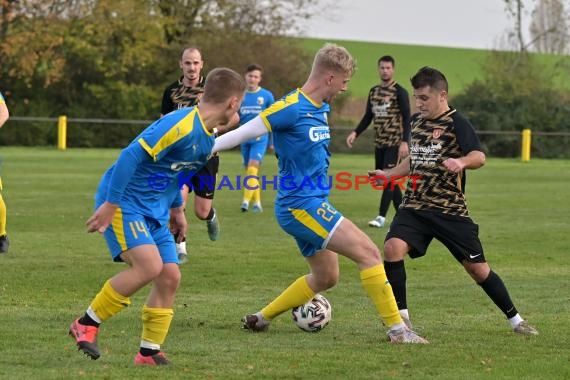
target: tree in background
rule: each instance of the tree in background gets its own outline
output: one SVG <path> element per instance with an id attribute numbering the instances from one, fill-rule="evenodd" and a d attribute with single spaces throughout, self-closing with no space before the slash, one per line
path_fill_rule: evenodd
<path id="1" fill-rule="evenodd" d="M 178 63 L 181 47 L 193 43 L 202 47 L 208 68 L 227 66 L 241 72 L 246 64 L 255 60 L 266 68 L 265 85 L 278 94 L 295 85 L 305 76 L 310 64 L 310 55 L 293 40 L 282 38 L 309 18 L 318 1 L 296 0 L 285 2 L 274 0 L 23 0 L 16 2 L 5 0 L 0 3 L 1 23 L 0 51 L 2 88 L 11 94 L 10 102 L 15 114 L 54 115 L 73 112 L 74 116 L 90 116 L 136 118 L 151 118 L 158 115 L 161 89 L 179 74 Z"/>
<path id="2" fill-rule="evenodd" d="M 465 112 L 477 130 L 492 132 L 515 132 L 511 135 L 497 134 L 481 134 L 481 141 L 492 156 L 512 157 L 520 155 L 520 132 L 527 127 L 536 132 L 570 132 L 570 126 L 567 122 L 570 117 L 570 96 L 566 90 L 556 83 L 558 77 L 565 68 L 561 65 L 549 66 L 541 62 L 539 56 L 526 52 L 503 52 L 493 51 L 483 65 L 483 76 L 469 85 L 463 93 L 454 97 L 452 101 L 452 105 Z M 533 154 L 542 157 L 568 157 L 567 149 L 559 139 L 539 139 L 535 137 L 533 141 Z"/>
<path id="3" fill-rule="evenodd" d="M 570 38 L 568 27 L 568 14 L 561 0 L 540 0 L 532 13 L 532 21 L 530 27 L 530 33 L 535 50 L 542 53 L 563 54 L 568 52 L 568 46 Z"/>
<path id="4" fill-rule="evenodd" d="M 54 116 L 65 114 L 80 118 L 93 117 L 127 119 L 153 119 L 159 115 L 162 89 L 179 75 L 178 63 L 182 46 L 192 44 L 201 47 L 206 63 L 206 71 L 221 65 L 242 72 L 246 64 L 255 61 L 265 67 L 264 85 L 279 95 L 301 83 L 310 68 L 312 54 L 301 47 L 297 40 L 283 37 L 298 30 L 320 6 L 329 0 L 190 0 L 1 0 L 0 5 L 0 87 L 5 93 L 13 115 Z M 76 142 L 101 146 L 108 139 L 103 126 L 94 125 L 84 130 L 77 129 L 69 136 L 71 146 Z M 16 143 L 20 141 L 31 144 L 36 140 L 54 139 L 53 135 L 41 138 L 43 131 L 38 127 L 7 131 L 2 134 L 0 143 Z M 131 136 L 133 132 L 124 127 L 126 135 Z"/>

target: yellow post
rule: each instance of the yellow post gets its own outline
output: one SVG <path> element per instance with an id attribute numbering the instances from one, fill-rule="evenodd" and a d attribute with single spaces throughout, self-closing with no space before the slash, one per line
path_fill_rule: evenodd
<path id="1" fill-rule="evenodd" d="M 58 149 L 61 150 L 66 150 L 66 146 L 67 124 L 67 117 L 64 115 L 62 115 L 58 117 Z"/>

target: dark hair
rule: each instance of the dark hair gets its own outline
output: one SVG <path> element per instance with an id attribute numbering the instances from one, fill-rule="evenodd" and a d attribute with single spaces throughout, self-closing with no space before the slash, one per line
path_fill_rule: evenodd
<path id="1" fill-rule="evenodd" d="M 231 97 L 236 95 L 240 95 L 244 93 L 246 86 L 243 77 L 231 69 L 221 67 L 223 68 L 215 68 L 209 72 L 206 78 L 204 86 L 204 93 L 201 99 L 205 102 L 218 103 L 222 103 Z"/>
<path id="2" fill-rule="evenodd" d="M 388 55 L 384 55 L 378 59 L 378 66 L 379 66 L 381 62 L 390 62 L 394 68 L 395 66 L 395 60 L 392 56 Z"/>
<path id="3" fill-rule="evenodd" d="M 440 91 L 444 91 L 448 92 L 448 83 L 446 78 L 443 73 L 442 73 L 436 69 L 426 66 L 424 66 L 418 70 L 418 71 L 410 80 L 413 88 L 417 89 L 428 86 Z"/>
<path id="4" fill-rule="evenodd" d="M 259 71 L 262 73 L 263 73 L 263 69 L 262 66 L 256 63 L 252 63 L 248 65 L 247 64 L 245 72 L 248 73 L 252 71 L 258 70 Z"/>

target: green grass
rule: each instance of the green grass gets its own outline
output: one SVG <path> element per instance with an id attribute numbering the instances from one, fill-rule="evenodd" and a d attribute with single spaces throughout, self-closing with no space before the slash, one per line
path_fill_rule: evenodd
<path id="1" fill-rule="evenodd" d="M 136 368 L 131 364 L 140 339 L 140 312 L 147 289 L 134 296 L 132 306 L 105 323 L 98 338 L 103 357 L 95 362 L 78 353 L 66 331 L 71 321 L 83 312 L 104 281 L 124 267 L 110 261 L 102 236 L 86 234 L 84 224 L 92 211 L 92 197 L 100 175 L 117 156 L 118 150 L 75 149 L 62 152 L 45 148 L 2 148 L 4 193 L 8 209 L 10 252 L 0 257 L 0 379 L 129 379 L 133 378 L 210 379 L 297 379 L 316 378 L 339 379 L 435 378 L 569 379 L 570 331 L 567 257 L 570 204 L 567 200 L 570 162 L 534 160 L 525 164 L 515 160 L 489 159 L 486 168 L 469 173 L 467 194 L 473 218 L 480 224 L 480 233 L 488 260 L 505 281 L 519 310 L 540 330 L 541 336 L 531 338 L 513 335 L 501 313 L 437 242 L 432 245 L 425 259 L 407 262 L 410 310 L 417 329 L 433 343 L 428 346 L 391 345 L 384 342 L 384 332 L 372 305 L 361 287 L 355 265 L 342 258 L 340 283 L 325 294 L 334 307 L 332 324 L 318 334 L 306 334 L 295 327 L 288 314 L 276 318 L 267 334 L 251 334 L 240 329 L 239 317 L 262 307 L 293 280 L 308 270 L 292 239 L 278 228 L 272 210 L 272 191 L 262 194 L 266 212 L 258 215 L 239 213 L 241 191 L 220 191 L 215 198 L 223 232 L 218 242 L 209 242 L 205 226 L 188 211 L 190 262 L 182 267 L 183 278 L 175 306 L 175 316 L 164 348 L 175 364 L 172 368 Z M 372 230 L 365 226 L 377 209 L 378 193 L 367 187 L 356 191 L 332 191 L 331 202 L 381 245 L 386 230 Z M 330 172 L 349 171 L 359 175 L 372 166 L 372 155 L 334 155 Z M 239 155 L 233 152 L 222 155 L 221 174 L 242 174 Z M 275 158 L 267 157 L 262 172 L 275 174 Z"/>
<path id="2" fill-rule="evenodd" d="M 450 93 L 452 97 L 464 91 L 465 87 L 483 75 L 481 64 L 485 61 L 489 54 L 488 50 L 441 47 L 352 41 L 331 41 L 346 47 L 357 60 L 358 68 L 349 85 L 350 94 L 356 98 L 366 98 L 371 87 L 379 82 L 377 70 L 377 59 L 384 55 L 392 55 L 396 61 L 395 79 L 410 92 L 411 89 L 409 80 L 422 66 L 432 66 L 442 71 L 447 77 L 450 87 Z M 302 39 L 303 45 L 312 52 L 316 52 L 328 40 L 316 39 Z M 554 67 L 558 63 L 564 62 L 568 60 L 559 56 L 543 54 L 539 56 L 540 61 Z M 567 71 L 559 70 L 561 77 L 557 79 L 558 84 L 567 89 L 570 78 Z"/>

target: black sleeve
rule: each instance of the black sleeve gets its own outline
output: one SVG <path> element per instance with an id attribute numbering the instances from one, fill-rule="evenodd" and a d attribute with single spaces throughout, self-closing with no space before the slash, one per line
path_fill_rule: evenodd
<path id="1" fill-rule="evenodd" d="M 409 143 L 411 135 L 411 129 L 410 108 L 409 97 L 407 91 L 401 86 L 397 84 L 397 99 L 399 108 L 401 112 L 402 117 L 403 129 L 403 133 L 402 140 Z"/>
<path id="2" fill-rule="evenodd" d="M 454 121 L 454 127 L 457 140 L 463 154 L 466 155 L 472 151 L 482 151 L 482 147 L 478 137 L 475 132 L 474 128 L 468 120 L 464 116 L 457 112 L 452 116 Z"/>
<path id="3" fill-rule="evenodd" d="M 162 100 L 161 109 L 161 114 L 164 115 L 174 110 L 175 108 L 174 104 L 170 96 L 170 85 L 164 92 Z"/>
<path id="4" fill-rule="evenodd" d="M 364 114 L 361 120 L 358 125 L 355 129 L 356 135 L 358 136 L 367 129 L 373 118 L 373 116 L 371 106 L 370 97 L 372 93 L 372 89 L 369 93 L 367 100 L 366 109 Z"/>

